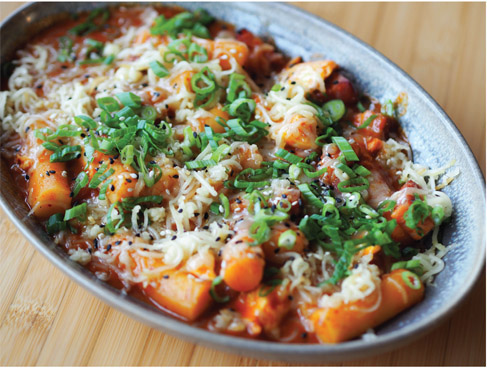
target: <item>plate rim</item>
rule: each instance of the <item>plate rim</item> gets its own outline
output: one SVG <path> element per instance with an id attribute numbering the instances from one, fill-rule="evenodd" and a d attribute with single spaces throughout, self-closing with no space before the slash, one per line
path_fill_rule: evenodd
<path id="1" fill-rule="evenodd" d="M 290 344 L 241 338 L 210 332 L 183 322 L 164 314 L 133 299 L 128 299 L 107 284 L 98 283 L 80 269 L 75 267 L 67 257 L 62 257 L 46 244 L 15 215 L 6 199 L 2 188 L 0 198 L 0 206 L 14 225 L 40 253 L 72 280 L 106 303 L 145 324 L 176 336 L 185 340 L 237 354 L 264 358 L 290 361 L 337 360 L 345 358 L 357 358 L 370 355 L 375 355 L 401 346 L 426 334 L 453 313 L 460 306 L 472 289 L 484 267 L 485 261 L 485 246 L 481 251 L 481 256 L 475 265 L 475 269 L 466 280 L 466 286 L 450 302 L 448 306 L 435 311 L 434 318 L 421 320 L 382 335 L 371 341 L 359 340 L 349 341 L 335 345 L 325 344 Z M 477 161 L 465 139 L 450 117 L 429 93 L 401 68 L 377 50 L 349 32 L 322 18 L 290 4 L 284 3 L 271 3 L 276 6 L 298 15 L 303 20 L 307 19 L 315 23 L 321 24 L 348 39 L 376 58 L 390 67 L 394 72 L 398 73 L 412 85 L 422 97 L 424 103 L 429 103 L 434 113 L 440 115 L 442 122 L 457 141 L 474 172 L 474 177 L 485 202 L 485 179 Z M 14 11 L 1 22 L 0 29 L 22 12 L 30 10 L 41 3 L 30 2 L 23 5 Z M 99 2 L 100 6 L 115 5 L 120 2 Z M 270 3 L 252 3 L 252 6 L 265 7 Z M 485 245 L 485 228 L 480 238 Z M 185 7 L 183 3 L 168 3 L 169 7 L 174 4 Z"/>

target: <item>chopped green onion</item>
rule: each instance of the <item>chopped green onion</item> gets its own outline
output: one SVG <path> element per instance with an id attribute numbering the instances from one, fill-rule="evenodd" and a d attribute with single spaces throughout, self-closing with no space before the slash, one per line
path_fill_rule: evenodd
<path id="1" fill-rule="evenodd" d="M 63 146 L 56 150 L 50 157 L 50 161 L 51 163 L 56 162 L 64 162 L 76 159 L 80 157 L 81 155 L 81 146 L 77 145 L 75 146 Z"/>
<path id="2" fill-rule="evenodd" d="M 218 303 L 225 303 L 229 301 L 230 299 L 231 298 L 227 295 L 223 297 L 219 296 L 216 292 L 215 288 L 220 284 L 221 284 L 223 280 L 222 276 L 217 276 L 213 281 L 211 285 L 210 292 L 211 297 Z"/>
<path id="3" fill-rule="evenodd" d="M 72 193 L 72 197 L 76 197 L 81 189 L 83 188 L 87 185 L 89 181 L 89 177 L 87 173 L 85 171 L 81 171 L 75 180 L 74 187 Z"/>
<path id="4" fill-rule="evenodd" d="M 110 234 L 115 234 L 117 230 L 121 227 L 125 220 L 125 215 L 123 211 L 123 209 L 120 202 L 114 202 L 110 207 L 107 213 L 106 218 L 106 227 Z M 116 208 L 118 210 L 117 211 L 120 216 L 119 220 L 115 225 L 113 217 L 113 212 Z"/>
<path id="5" fill-rule="evenodd" d="M 382 215 L 383 214 L 389 212 L 393 210 L 396 204 L 396 202 L 392 200 L 383 200 L 379 205 L 377 209 L 377 212 Z"/>
<path id="6" fill-rule="evenodd" d="M 227 102 L 232 103 L 238 98 L 249 98 L 251 95 L 251 89 L 248 84 L 245 80 L 245 75 L 234 73 L 230 75 L 228 87 L 227 98 Z"/>
<path id="7" fill-rule="evenodd" d="M 105 200 L 106 198 L 106 193 L 109 185 L 110 185 L 112 181 L 111 179 L 106 181 L 105 181 L 101 187 L 100 186 L 100 190 L 98 198 L 101 200 Z"/>
<path id="8" fill-rule="evenodd" d="M 294 245 L 296 244 L 297 236 L 296 232 L 290 229 L 286 231 L 281 234 L 278 241 L 278 245 L 279 247 L 283 247 L 289 250 L 293 249 Z"/>
<path id="9" fill-rule="evenodd" d="M 212 202 L 210 206 L 210 211 L 215 215 L 219 215 L 220 213 L 220 204 L 217 202 Z"/>
<path id="10" fill-rule="evenodd" d="M 77 218 L 80 220 L 84 220 L 86 217 L 87 207 L 87 203 L 83 203 L 79 205 L 78 205 L 67 210 L 66 211 L 64 215 L 64 221 L 68 221 L 72 219 Z"/>
<path id="11" fill-rule="evenodd" d="M 336 122 L 340 120 L 344 115 L 346 111 L 346 109 L 345 105 L 342 100 L 336 99 L 337 100 L 332 100 L 327 102 L 323 105 L 323 109 L 329 113 L 331 118 L 333 122 Z"/>
<path id="12" fill-rule="evenodd" d="M 150 61 L 149 66 L 156 76 L 160 78 L 163 78 L 169 75 L 169 72 L 166 67 L 156 60 L 155 60 L 151 62 Z"/>
<path id="13" fill-rule="evenodd" d="M 357 177 L 345 181 L 339 182 L 337 186 L 340 191 L 344 193 L 347 192 L 359 192 L 361 191 L 369 188 L 369 181 L 366 179 L 362 177 Z"/>
<path id="14" fill-rule="evenodd" d="M 118 102 L 112 97 L 105 97 L 97 99 L 97 103 L 99 107 L 109 113 L 120 110 L 120 106 Z"/>
<path id="15" fill-rule="evenodd" d="M 196 43 L 191 43 L 188 50 L 188 59 L 193 62 L 202 63 L 207 61 L 208 59 L 208 54 L 206 49 Z"/>
<path id="16" fill-rule="evenodd" d="M 271 91 L 277 92 L 277 91 L 281 90 L 281 85 L 279 84 L 275 84 L 271 89 Z"/>
<path id="17" fill-rule="evenodd" d="M 62 213 L 58 213 L 49 217 L 49 218 L 46 224 L 46 227 L 48 234 L 54 234 L 67 229 L 67 224 L 64 220 L 64 214 Z"/>
<path id="18" fill-rule="evenodd" d="M 347 165 L 342 163 L 338 163 L 336 166 L 336 168 L 342 171 L 347 174 L 350 178 L 356 177 L 356 173 L 348 166 Z"/>
<path id="19" fill-rule="evenodd" d="M 359 175 L 360 176 L 365 177 L 370 175 L 371 173 L 368 169 L 361 165 L 360 165 L 355 168 L 354 169 L 355 173 Z"/>
<path id="20" fill-rule="evenodd" d="M 275 279 L 265 282 L 265 285 L 262 286 L 259 291 L 259 297 L 265 297 L 269 295 L 270 293 L 274 291 L 277 286 L 282 284 L 283 280 L 279 279 Z"/>
<path id="21" fill-rule="evenodd" d="M 228 217 L 230 214 L 230 204 L 228 199 L 224 194 L 220 194 L 219 197 L 221 202 L 224 209 L 224 218 L 228 218 Z"/>
<path id="22" fill-rule="evenodd" d="M 305 199 L 311 204 L 321 209 L 323 207 L 323 203 L 313 191 L 309 184 L 308 183 L 298 184 L 298 188 Z"/>
<path id="23" fill-rule="evenodd" d="M 439 206 L 435 206 L 431 211 L 431 215 L 435 225 L 440 225 L 443 220 L 445 216 L 445 213 L 443 207 Z"/>
<path id="24" fill-rule="evenodd" d="M 153 121 L 157 118 L 157 113 L 156 109 L 152 106 L 145 106 L 142 108 L 141 115 L 142 119 Z"/>
<path id="25" fill-rule="evenodd" d="M 333 138 L 332 136 L 332 141 L 337 145 L 345 157 L 346 160 L 351 161 L 359 161 L 359 159 L 349 142 L 343 137 L 339 136 L 334 136 Z"/>
<path id="26" fill-rule="evenodd" d="M 414 290 L 417 290 L 421 288 L 422 284 L 418 276 L 415 274 L 409 271 L 403 271 L 401 275 L 404 282 L 405 282 L 407 286 Z"/>
<path id="27" fill-rule="evenodd" d="M 101 183 L 115 172 L 116 171 L 112 168 L 111 168 L 107 170 L 107 165 L 105 162 L 103 165 L 99 167 L 98 171 L 94 174 L 90 182 L 88 187 L 92 189 L 94 189 L 98 187 Z"/>
<path id="28" fill-rule="evenodd" d="M 248 244 L 251 246 L 255 246 L 263 243 L 269 240 L 270 239 L 271 231 L 266 221 L 262 220 L 258 221 L 257 221 L 252 224 L 249 230 L 249 235 L 254 241 Z"/>
<path id="29" fill-rule="evenodd" d="M 366 110 L 362 103 L 359 101 L 357 104 L 357 108 L 358 108 L 360 112 L 365 112 Z"/>
<path id="30" fill-rule="evenodd" d="M 302 158 L 287 151 L 287 150 L 280 148 L 276 153 L 275 155 L 291 163 L 292 164 L 297 164 L 303 160 Z"/>
<path id="31" fill-rule="evenodd" d="M 123 92 L 116 94 L 116 96 L 124 106 L 133 108 L 137 108 L 141 106 L 141 98 L 138 96 L 130 92 Z"/>
<path id="32" fill-rule="evenodd" d="M 191 170 L 194 169 L 202 169 L 207 167 L 214 166 L 217 164 L 214 160 L 210 159 L 211 160 L 202 160 L 190 161 L 185 163 L 186 167 Z"/>
<path id="33" fill-rule="evenodd" d="M 305 169 L 303 170 L 305 175 L 310 178 L 316 178 L 321 176 L 325 173 L 327 172 L 327 167 L 325 167 L 317 171 L 311 171 L 307 168 L 303 168 Z"/>
<path id="34" fill-rule="evenodd" d="M 361 129 L 365 128 L 371 124 L 373 120 L 378 116 L 376 115 L 371 115 L 370 117 L 366 119 L 364 123 L 363 123 L 358 127 L 357 128 L 357 129 Z"/>

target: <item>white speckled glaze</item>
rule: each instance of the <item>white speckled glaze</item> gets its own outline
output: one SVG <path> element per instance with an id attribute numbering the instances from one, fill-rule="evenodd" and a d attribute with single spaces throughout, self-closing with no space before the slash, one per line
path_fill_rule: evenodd
<path id="1" fill-rule="evenodd" d="M 81 266 L 69 260 L 65 253 L 53 243 L 43 229 L 34 219 L 26 217 L 28 209 L 13 183 L 6 164 L 1 166 L 1 206 L 19 229 L 43 255 L 76 282 L 112 306 L 149 325 L 190 341 L 227 351 L 261 358 L 300 362 L 320 362 L 361 357 L 380 353 L 406 343 L 422 335 L 435 326 L 457 307 L 470 290 L 482 269 L 485 261 L 485 193 L 483 176 L 467 144 L 451 120 L 435 101 L 403 71 L 375 50 L 332 24 L 288 5 L 275 3 L 180 3 L 184 7 L 190 9 L 203 7 L 216 17 L 273 39 L 280 50 L 292 56 L 301 56 L 307 61 L 318 54 L 334 60 L 348 72 L 359 89 L 379 99 L 394 98 L 402 91 L 409 95 L 408 113 L 400 120 L 414 150 L 415 161 L 435 167 L 447 164 L 454 158 L 462 174 L 444 190 L 451 197 L 454 207 L 454 214 L 451 222 L 443 227 L 442 239 L 445 244 L 458 244 L 445 256 L 446 267 L 436 279 L 436 287 L 429 287 L 423 302 L 376 329 L 378 338 L 371 341 L 356 340 L 336 345 L 281 344 L 237 338 L 216 334 L 184 324 L 106 285 Z M 51 23 L 52 15 L 89 9 L 108 5 L 98 1 L 97 3 L 35 3 L 24 6 L 4 21 L 1 26 L 1 49 L 2 63 L 32 35 Z"/>

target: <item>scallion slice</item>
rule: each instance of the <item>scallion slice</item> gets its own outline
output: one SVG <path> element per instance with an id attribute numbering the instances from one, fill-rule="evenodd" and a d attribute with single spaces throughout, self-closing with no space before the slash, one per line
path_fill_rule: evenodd
<path id="1" fill-rule="evenodd" d="M 222 276 L 217 276 L 213 281 L 211 285 L 210 292 L 211 297 L 218 303 L 225 303 L 229 301 L 230 299 L 231 298 L 227 295 L 223 297 L 219 296 L 216 291 L 215 289 L 216 287 L 217 286 L 223 282 L 223 280 Z"/>
<path id="2" fill-rule="evenodd" d="M 287 151 L 287 150 L 280 148 L 276 153 L 275 155 L 291 163 L 292 164 L 297 164 L 303 160 L 302 158 Z"/>
<path id="3" fill-rule="evenodd" d="M 66 211 L 64 215 L 64 221 L 68 221 L 72 219 L 76 218 L 81 221 L 85 219 L 86 217 L 87 207 L 87 203 L 83 203 L 79 205 L 78 205 L 67 210 Z"/>
<path id="4" fill-rule="evenodd" d="M 370 117 L 366 119 L 364 123 L 357 127 L 357 129 L 361 129 L 365 128 L 370 125 L 377 116 L 378 115 L 371 115 Z"/>
<path id="5" fill-rule="evenodd" d="M 362 177 L 355 177 L 357 178 L 352 178 L 348 180 L 340 182 L 337 186 L 340 191 L 344 193 L 347 192 L 359 192 L 361 191 L 369 188 L 369 181 L 366 179 Z"/>
<path id="6" fill-rule="evenodd" d="M 156 76 L 160 78 L 163 78 L 169 75 L 169 72 L 165 66 L 158 61 L 156 60 L 155 60 L 151 62 L 150 61 L 149 66 Z"/>
<path id="7" fill-rule="evenodd" d="M 359 161 L 359 159 L 349 142 L 343 137 L 339 136 L 334 136 L 333 138 L 332 136 L 332 141 L 337 145 L 343 154 L 346 160 L 351 161 Z"/>
<path id="8" fill-rule="evenodd" d="M 214 166 L 217 164 L 214 160 L 210 159 L 211 160 L 202 160 L 190 161 L 185 163 L 186 167 L 191 170 L 198 169 L 202 169 L 207 167 Z"/>
<path id="9" fill-rule="evenodd" d="M 116 95 L 116 96 L 124 106 L 130 107 L 133 108 L 139 108 L 141 105 L 141 98 L 138 96 L 130 92 L 122 92 L 117 94 Z"/>
<path id="10" fill-rule="evenodd" d="M 337 100 L 333 100 L 326 102 L 323 106 L 323 110 L 328 111 L 333 122 L 337 122 L 338 121 L 345 115 L 346 109 L 345 105 L 342 100 L 336 99 Z"/>
<path id="11" fill-rule="evenodd" d="M 279 247 L 283 247 L 289 250 L 294 249 L 292 248 L 296 245 L 297 235 L 295 231 L 290 229 L 282 233 L 279 237 L 278 241 L 278 245 Z"/>

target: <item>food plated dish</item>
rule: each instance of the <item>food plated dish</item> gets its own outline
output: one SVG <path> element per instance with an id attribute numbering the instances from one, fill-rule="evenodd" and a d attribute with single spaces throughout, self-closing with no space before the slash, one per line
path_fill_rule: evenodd
<path id="1" fill-rule="evenodd" d="M 294 160 L 296 159 L 292 156 L 287 155 L 287 161 L 285 157 L 284 160 L 279 160 L 282 161 L 286 162 L 289 164 L 291 164 L 292 163 L 288 160 Z M 225 296 L 228 296 L 226 290 L 222 290 L 222 294 Z M 293 154 L 289 149 L 291 148 L 287 147 L 287 153 L 291 154 Z M 270 95 L 274 92 L 281 92 L 279 91 L 272 91 L 269 93 Z M 297 163 L 293 163 L 293 165 L 297 165 L 295 166 L 299 165 L 299 162 L 295 162 Z M 280 154 L 281 156 L 285 154 L 287 154 L 282 152 Z M 230 198 L 230 192 L 227 196 L 227 198 Z M 300 167 L 298 166 L 298 168 L 305 169 L 305 167 Z M 323 101 L 321 102 L 326 102 L 328 103 L 330 101 Z M 321 106 L 324 104 L 320 103 L 320 107 Z M 201 161 L 199 160 L 191 160 L 194 161 Z M 307 168 L 310 170 L 312 170 L 312 168 Z M 300 147 L 296 147 L 297 150 Z M 224 207 L 224 205 L 222 202 L 222 206 Z M 295 230 L 296 235 L 298 235 L 296 231 Z M 296 153 L 297 153 L 299 154 L 300 153 L 296 151 Z M 231 281 L 227 282 L 230 283 L 231 283 Z M 284 148 L 285 149 L 286 149 L 285 145 Z M 316 170 L 314 171 L 318 171 L 320 170 Z M 50 174 L 54 174 L 56 173 L 52 173 Z M 238 286 L 235 288 L 239 288 Z M 224 200 L 222 199 L 221 199 L 222 201 Z M 222 276 L 225 277 L 225 275 Z M 365 162 L 360 162 L 363 163 Z M 58 170 L 53 170 L 56 171 Z M 313 106 L 312 108 L 314 108 Z M 318 111 L 317 109 L 316 111 Z M 102 161 L 101 159 L 100 161 Z M 204 171 L 203 169 L 202 171 Z M 322 172 L 321 174 L 323 174 Z M 302 181 L 301 179 L 300 181 Z M 218 212 L 217 210 L 216 212 Z M 66 218 L 65 216 L 64 218 Z M 358 170 L 358 167 L 357 168 Z M 248 183 L 248 180 L 247 181 Z M 292 205 L 292 202 L 291 203 Z"/>

